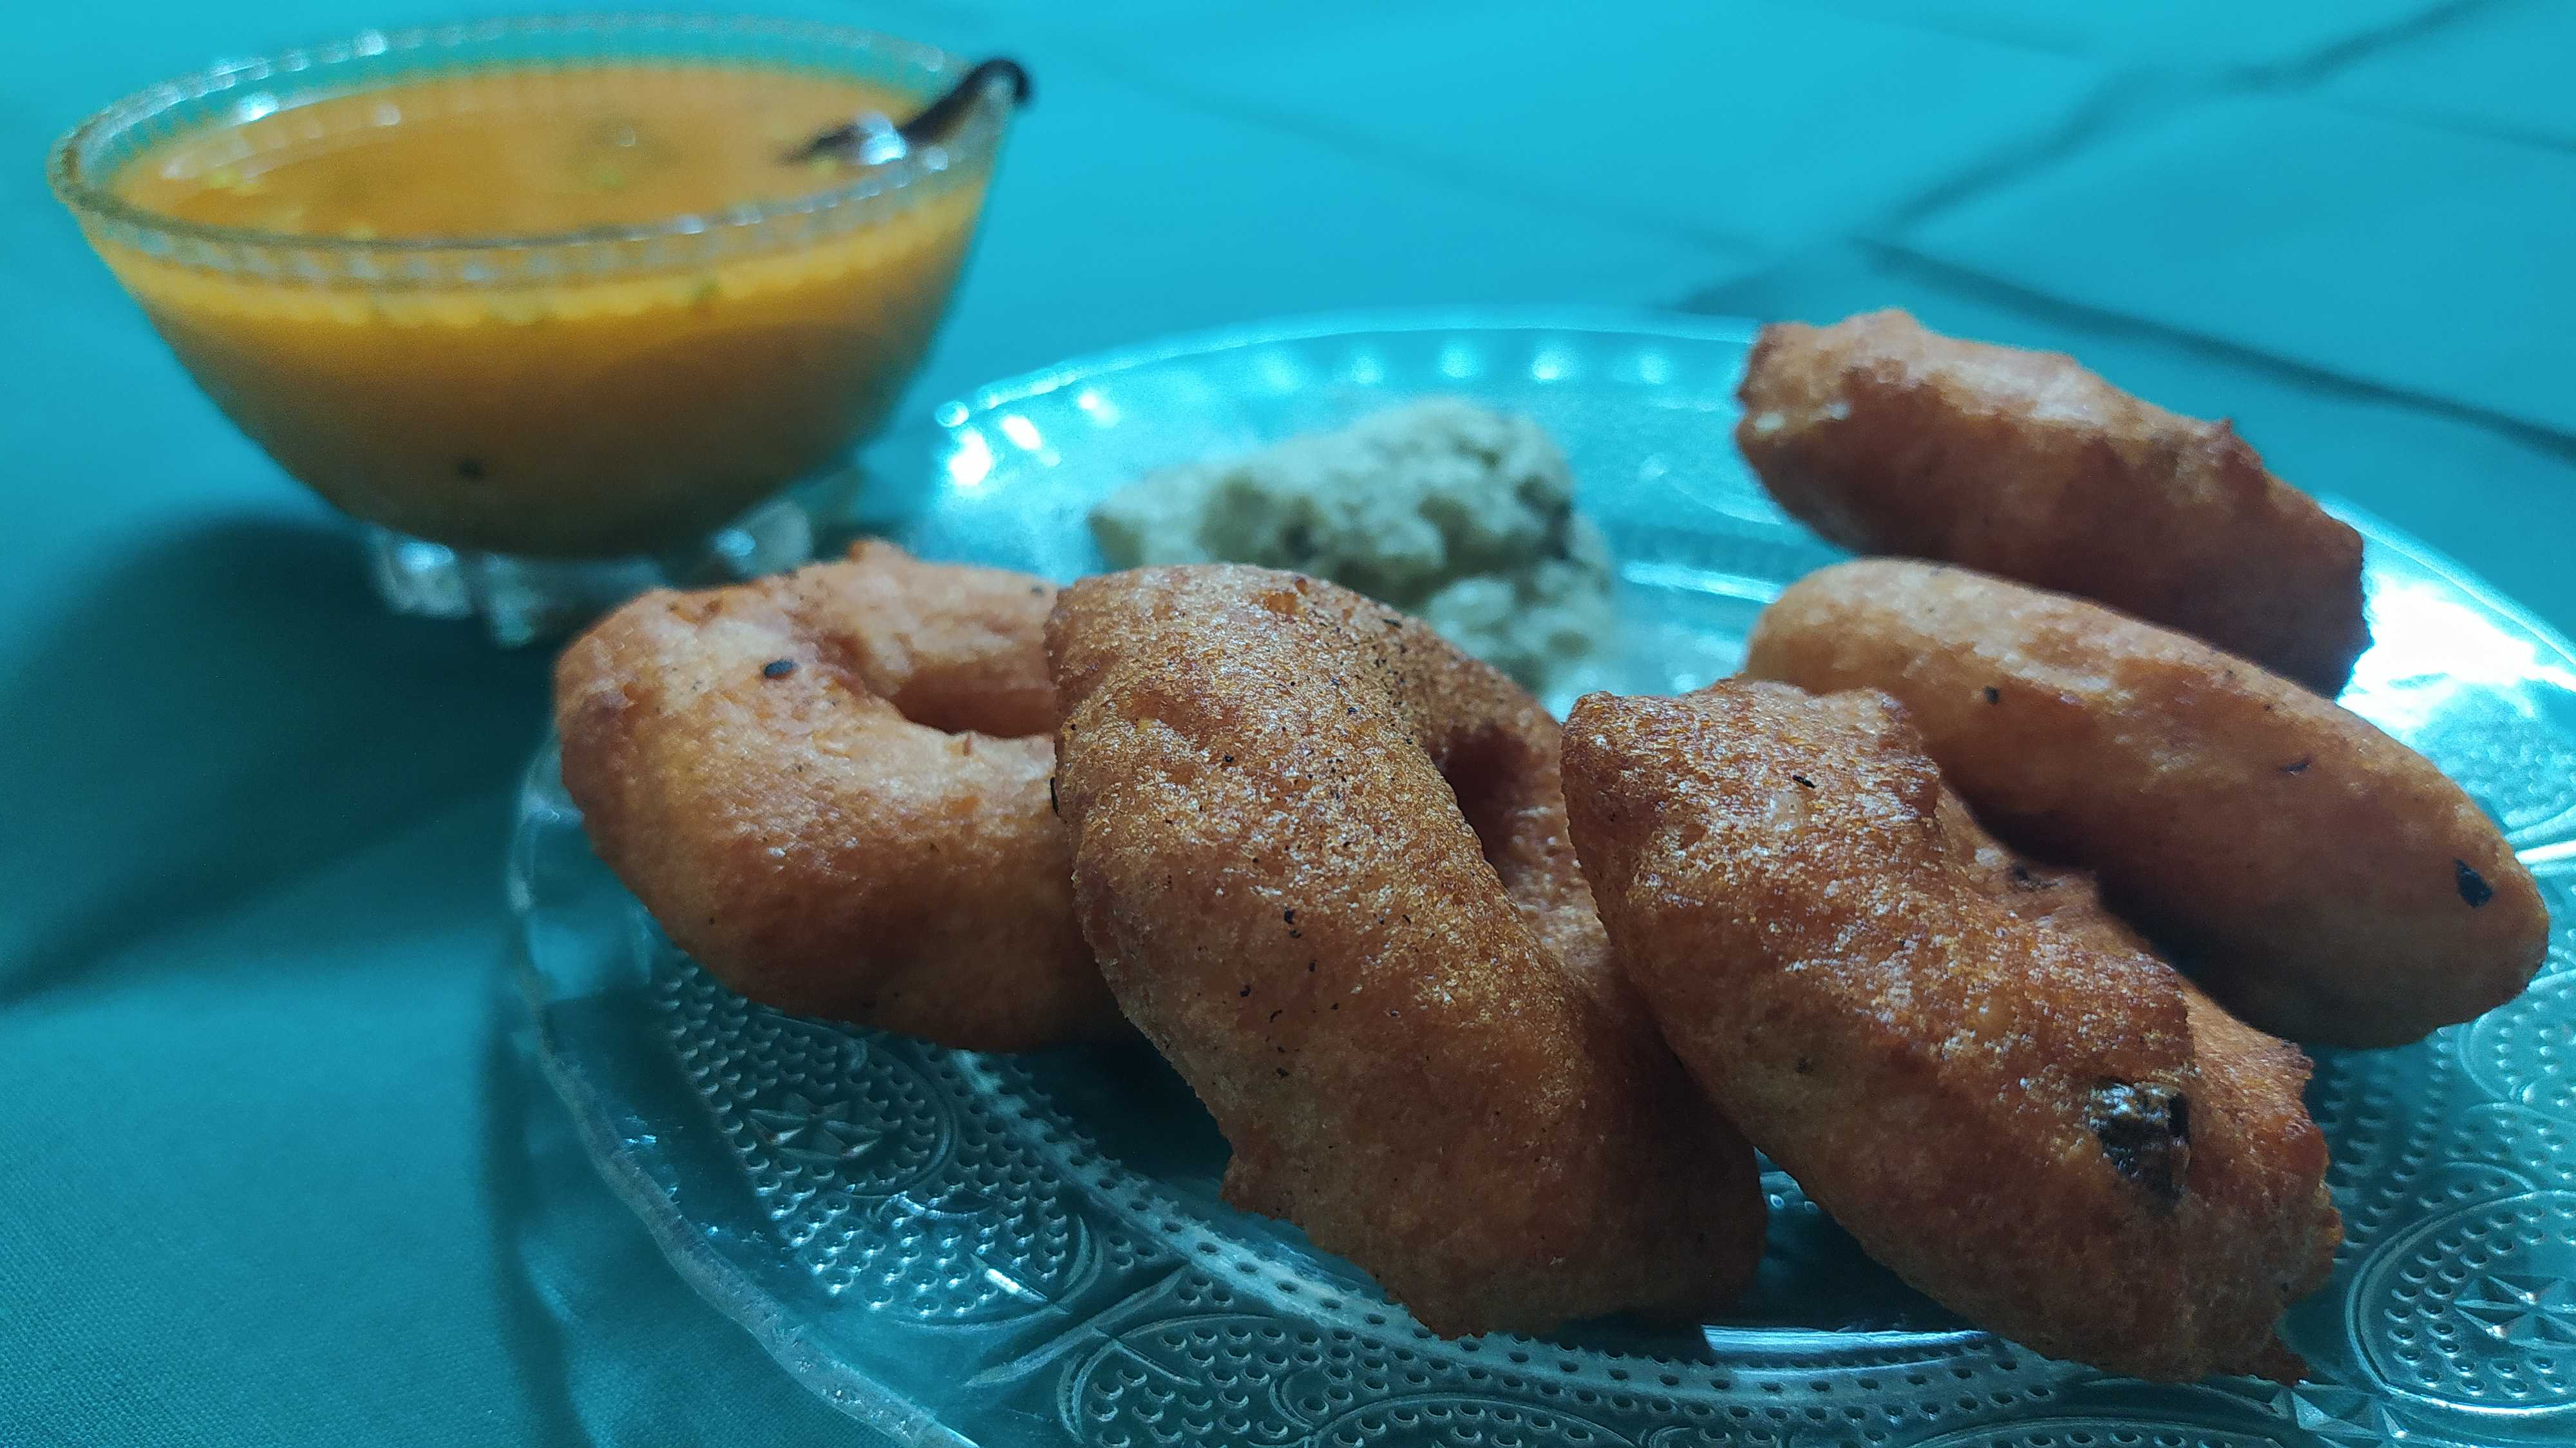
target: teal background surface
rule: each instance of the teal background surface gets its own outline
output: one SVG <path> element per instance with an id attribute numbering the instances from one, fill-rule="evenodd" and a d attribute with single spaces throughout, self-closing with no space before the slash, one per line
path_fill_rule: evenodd
<path id="1" fill-rule="evenodd" d="M 13 21 L 24 63 L 1 87 L 0 294 L 13 345 L 0 365 L 0 915 L 0 1444 L 801 1444 L 863 1441 L 683 1288 L 572 1147 L 560 1110 L 515 1051 L 499 860 L 512 781 L 543 730 L 545 657 L 491 653 L 467 628 L 384 617 L 367 596 L 349 531 L 237 435 L 189 383 L 44 191 L 42 150 L 89 108 L 207 61 L 377 26 L 501 11 L 469 0 L 288 0 L 232 5 L 51 5 Z M 2231 416 L 2284 476 L 2360 504 L 2460 559 L 2562 630 L 2576 629 L 2576 83 L 2576 6 L 2541 0 L 2083 6 L 2036 0 L 1574 6 L 1531 0 L 1071 5 L 1024 0 L 770 1 L 765 10 L 848 20 L 1030 64 L 1040 97 L 1010 147 L 977 261 L 908 412 L 992 376 L 1174 329 L 1378 303 L 1575 302 L 1815 319 L 1896 303 L 1945 330 L 2072 351 L 2115 381 L 2184 412 Z"/>

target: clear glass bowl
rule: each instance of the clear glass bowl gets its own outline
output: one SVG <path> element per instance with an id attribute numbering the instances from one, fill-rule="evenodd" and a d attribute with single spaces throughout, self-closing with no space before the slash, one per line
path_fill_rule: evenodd
<path id="1" fill-rule="evenodd" d="M 1012 107 L 1007 82 L 995 81 L 945 140 L 794 199 L 553 234 L 384 239 L 216 227 L 159 214 L 118 194 L 119 170 L 173 136 L 219 134 L 246 156 L 370 124 L 345 98 L 424 79 L 469 78 L 476 106 L 540 105 L 563 78 L 600 65 L 747 67 L 849 78 L 926 102 L 969 68 L 961 57 L 870 32 L 792 21 L 596 14 L 392 31 L 216 68 L 129 95 L 81 124 L 54 147 L 49 178 L 97 250 L 210 397 L 292 475 L 367 524 L 380 592 L 402 611 L 484 616 L 505 641 L 524 641 L 654 582 L 719 580 L 800 562 L 812 546 L 806 513 L 776 498 L 793 484 L 847 483 L 852 447 L 880 424 L 927 349 L 965 258 Z"/>
<path id="2" fill-rule="evenodd" d="M 2434 758 L 2491 811 L 2539 874 L 2559 928 L 2544 973 L 2519 1001 L 2399 1051 L 2321 1051 L 2310 1103 L 2336 1158 L 2331 1180 L 2349 1229 L 2331 1284 L 2290 1312 L 2284 1330 L 2316 1375 L 2295 1389 L 2244 1378 L 2156 1387 L 2045 1359 L 1969 1327 L 1881 1270 L 1775 1170 L 1768 1250 L 1755 1288 L 1724 1320 L 1681 1331 L 1597 1322 L 1553 1336 L 1435 1340 L 1350 1266 L 1217 1199 L 1225 1146 L 1186 1088 L 1143 1047 L 1003 1057 L 953 1051 L 749 1005 L 675 951 L 591 851 L 547 749 L 529 770 L 508 870 L 544 1062 L 593 1154 L 684 1275 L 815 1392 L 907 1443 L 1192 1448 L 1202 1445 L 1667 1448 L 1746 1444 L 1970 1448 L 2563 1443 L 2576 1438 L 2576 903 L 2576 652 L 2470 576 L 2384 525 L 2361 518 L 2375 639 L 2344 702 Z M 1082 361 L 999 384 L 941 410 L 944 443 L 899 539 L 919 550 L 1071 577 L 1101 566 L 1082 521 L 1091 504 L 1140 471 L 1341 423 L 1411 396 L 1454 393 L 1535 415 L 1561 442 L 1618 559 L 1625 640 L 1598 683 L 1635 692 L 1682 690 L 1732 670 L 1760 604 L 1834 553 L 1774 509 L 1732 449 L 1733 389 L 1750 329 L 1702 320 L 1485 312 L 1340 318 L 1215 334 Z"/>

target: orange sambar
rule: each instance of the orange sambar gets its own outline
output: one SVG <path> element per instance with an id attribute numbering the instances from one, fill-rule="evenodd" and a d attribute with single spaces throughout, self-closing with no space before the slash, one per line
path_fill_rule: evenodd
<path id="1" fill-rule="evenodd" d="M 862 178 L 835 163 L 782 163 L 793 143 L 864 110 L 903 116 L 924 100 L 849 77 L 740 65 L 677 62 L 476 69 L 310 99 L 181 134 L 135 156 L 112 179 L 117 198 L 160 219 L 258 233 L 237 250 L 287 254 L 317 238 L 363 264 L 303 278 L 275 265 L 206 266 L 109 244 L 101 250 L 199 383 L 290 472 L 352 514 L 458 547 L 586 557 L 652 550 L 696 539 L 792 480 L 832 468 L 884 415 L 924 352 L 955 281 L 980 208 L 990 156 L 861 204 L 865 214 L 843 210 L 732 224 L 743 207 L 815 197 Z M 652 240 L 568 244 L 567 234 L 654 227 L 685 216 L 705 221 Z M 491 260 L 484 274 L 452 264 L 460 241 Z"/>

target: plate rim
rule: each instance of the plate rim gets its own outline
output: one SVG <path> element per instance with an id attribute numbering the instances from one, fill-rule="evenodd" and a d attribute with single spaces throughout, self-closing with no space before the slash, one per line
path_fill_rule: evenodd
<path id="1" fill-rule="evenodd" d="M 517 773 L 511 847 L 504 854 L 504 882 L 513 917 L 509 966 L 530 1019 L 537 1066 L 571 1117 L 574 1133 L 604 1184 L 643 1228 L 665 1260 L 702 1301 L 746 1333 L 794 1381 L 845 1415 L 899 1444 L 977 1448 L 930 1409 L 881 1379 L 838 1359 L 820 1346 L 776 1297 L 710 1243 L 632 1153 L 616 1126 L 616 1114 L 596 1083 L 567 1059 L 549 1011 L 545 976 L 530 938 L 531 901 L 521 899 L 519 851 L 528 835 L 523 805 L 559 767 L 561 737 L 550 722 L 531 760 Z"/>
<path id="2" fill-rule="evenodd" d="M 1750 318 L 1664 309 L 1608 306 L 1516 305 L 1461 305 L 1337 310 L 1213 326 L 1085 353 L 969 388 L 931 408 L 932 422 L 945 431 L 974 415 L 1058 390 L 1077 381 L 1180 358 L 1269 344 L 1369 333 L 1414 333 L 1449 330 L 1498 331 L 1575 331 L 1666 338 L 1685 341 L 1751 343 L 1764 324 Z"/>

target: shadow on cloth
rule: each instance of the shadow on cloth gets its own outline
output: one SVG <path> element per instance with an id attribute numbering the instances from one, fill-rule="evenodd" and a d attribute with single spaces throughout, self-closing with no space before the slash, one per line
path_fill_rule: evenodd
<path id="1" fill-rule="evenodd" d="M 508 779 L 542 737 L 551 650 L 497 651 L 467 624 L 391 617 L 369 593 L 356 544 L 344 530 L 237 515 L 181 525 L 101 570 L 92 590 L 24 627 L 38 637 L 0 691 L 0 735 L 20 757 L 0 779 L 0 876 L 20 881 L 24 912 L 0 923 L 0 1006 L 83 985 L 133 943 L 293 878 Z M 492 841 L 496 907 L 501 840 Z"/>

